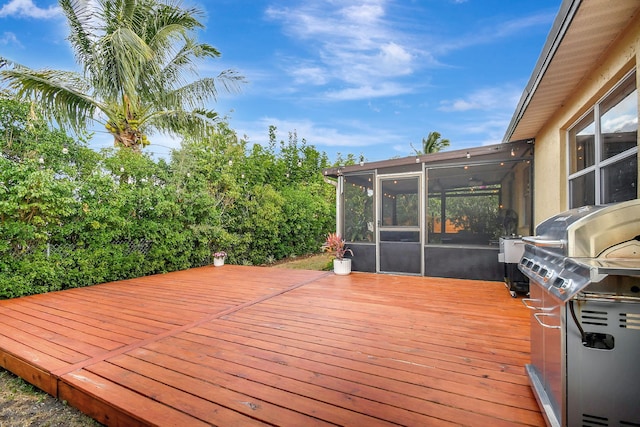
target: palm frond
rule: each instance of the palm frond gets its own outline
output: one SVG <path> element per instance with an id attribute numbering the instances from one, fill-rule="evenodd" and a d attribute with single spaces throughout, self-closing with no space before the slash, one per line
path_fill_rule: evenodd
<path id="1" fill-rule="evenodd" d="M 227 69 L 219 73 L 220 74 L 216 77 L 216 81 L 220 82 L 228 93 L 240 93 L 240 88 L 242 83 L 246 83 L 246 79 L 236 70 L 231 69 Z"/>
<path id="2" fill-rule="evenodd" d="M 217 112 L 201 109 L 191 111 L 175 110 L 156 111 L 147 121 L 154 129 L 165 133 L 178 134 L 198 139 L 206 139 L 215 134 L 219 120 Z"/>
<path id="3" fill-rule="evenodd" d="M 143 37 L 151 48 L 157 52 L 164 52 L 172 47 L 173 43 L 179 40 L 188 38 L 188 33 L 197 28 L 204 28 L 203 24 L 196 18 L 203 14 L 200 10 L 195 8 L 187 9 L 181 9 L 172 5 L 159 5 L 150 13 L 143 17 L 146 31 Z"/>
<path id="4" fill-rule="evenodd" d="M 217 92 L 216 87 L 216 82 L 214 78 L 203 78 L 191 83 L 190 83 L 164 95 L 165 102 L 167 106 L 171 106 L 177 108 L 192 109 L 204 106 L 206 102 L 212 99 L 216 99 Z"/>
<path id="5" fill-rule="evenodd" d="M 0 79 L 22 96 L 37 100 L 49 118 L 54 118 L 63 127 L 70 127 L 77 130 L 88 125 L 90 121 L 100 121 L 106 117 L 105 127 L 116 137 L 121 136 L 128 147 L 138 150 L 145 140 L 144 132 L 156 130 L 177 134 L 205 137 L 215 131 L 218 118 L 216 112 L 204 109 L 208 102 L 216 99 L 219 89 L 237 93 L 244 78 L 232 70 L 225 70 L 215 77 L 198 78 L 197 60 L 220 57 L 220 53 L 214 46 L 196 41 L 195 30 L 205 27 L 201 20 L 205 13 L 199 8 L 183 8 L 179 0 L 59 0 L 71 29 L 69 38 L 78 62 L 84 67 L 84 75 L 60 71 L 33 71 L 0 59 Z M 101 117 L 93 116 L 100 111 Z"/>
<path id="6" fill-rule="evenodd" d="M 220 56 L 220 52 L 213 46 L 208 44 L 202 43 L 201 44 L 195 45 L 193 49 L 194 54 L 199 58 L 206 57 L 216 58 Z"/>
<path id="7" fill-rule="evenodd" d="M 218 92 L 217 86 L 221 84 L 227 92 L 232 93 L 239 91 L 240 83 L 244 82 L 244 77 L 233 70 L 226 70 L 221 73 L 215 78 L 203 78 L 192 82 L 170 92 L 165 92 L 159 102 L 171 108 L 183 108 L 188 110 L 202 107 L 210 100 L 216 100 Z"/>
<path id="8" fill-rule="evenodd" d="M 106 43 L 111 51 L 108 56 L 113 62 L 109 64 L 112 68 L 114 72 L 110 78 L 102 81 L 96 80 L 94 83 L 107 93 L 109 90 L 109 86 L 103 88 L 102 84 L 113 85 L 124 93 L 128 95 L 130 99 L 137 99 L 137 89 L 140 82 L 141 76 L 158 73 L 156 67 L 152 60 L 154 56 L 153 52 L 141 38 L 133 31 L 127 28 L 121 28 L 113 32 L 109 37 L 111 39 Z"/>
<path id="9" fill-rule="evenodd" d="M 86 71 L 93 72 L 93 68 L 95 64 L 93 54 L 93 43 L 92 39 L 94 36 L 94 10 L 90 7 L 88 2 L 80 0 L 60 0 L 59 3 L 68 21 L 71 30 L 68 39 L 72 46 L 77 62 L 83 65 Z"/>
<path id="10" fill-rule="evenodd" d="M 167 89 L 175 88 L 180 86 L 186 84 L 185 75 L 185 69 L 197 75 L 196 65 L 193 58 L 200 58 L 206 55 L 213 57 L 221 55 L 216 49 L 208 45 L 195 43 L 192 39 L 188 39 L 170 60 L 166 62 L 162 69 L 162 80 Z"/>
<path id="11" fill-rule="evenodd" d="M 1 56 L 0 57 L 0 69 L 4 67 L 11 66 L 13 66 L 14 63 L 10 60 Z"/>
<path id="12" fill-rule="evenodd" d="M 55 119 L 64 128 L 71 128 L 78 132 L 87 126 L 88 122 L 92 121 L 96 109 L 102 109 L 104 105 L 86 94 L 89 88 L 85 81 L 77 73 L 49 70 L 37 71 L 22 67 L 17 67 L 13 69 L 0 71 L 0 78 L 13 88 L 19 98 L 36 101 L 48 119 Z"/>

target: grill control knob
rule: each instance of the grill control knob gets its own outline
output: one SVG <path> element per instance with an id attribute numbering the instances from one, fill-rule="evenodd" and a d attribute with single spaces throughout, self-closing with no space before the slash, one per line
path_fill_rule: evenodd
<path id="1" fill-rule="evenodd" d="M 569 287 L 570 285 L 570 281 L 559 276 L 553 281 L 552 285 L 557 289 L 559 293 L 564 294 Z"/>
<path id="2" fill-rule="evenodd" d="M 545 267 L 543 266 L 540 271 L 540 276 L 544 282 L 550 281 L 548 280 L 553 276 L 553 272 L 549 270 Z"/>

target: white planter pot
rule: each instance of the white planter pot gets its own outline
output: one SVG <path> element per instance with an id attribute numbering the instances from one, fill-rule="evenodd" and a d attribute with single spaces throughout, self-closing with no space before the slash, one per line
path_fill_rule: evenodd
<path id="1" fill-rule="evenodd" d="M 333 259 L 334 273 L 337 275 L 349 275 L 351 272 L 351 261 L 353 261 L 349 258 L 345 258 L 341 259 Z"/>
<path id="2" fill-rule="evenodd" d="M 224 265 L 224 260 L 226 260 L 222 257 L 214 257 L 214 261 L 213 265 L 216 267 L 219 267 Z"/>

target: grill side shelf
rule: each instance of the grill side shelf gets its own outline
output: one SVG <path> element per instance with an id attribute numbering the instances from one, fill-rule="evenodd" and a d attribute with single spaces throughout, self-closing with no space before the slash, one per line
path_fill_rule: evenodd
<path id="1" fill-rule="evenodd" d="M 600 281 L 605 275 L 612 275 L 635 276 L 640 275 L 640 259 L 612 259 L 590 258 L 572 258 L 575 262 L 585 266 L 594 272 L 595 274 L 604 276 L 598 280 L 593 281 Z"/>

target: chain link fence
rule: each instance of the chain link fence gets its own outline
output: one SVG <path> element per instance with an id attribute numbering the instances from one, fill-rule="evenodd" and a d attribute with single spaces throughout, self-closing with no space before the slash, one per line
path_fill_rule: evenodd
<path id="1" fill-rule="evenodd" d="M 24 246 L 18 246 L 0 256 L 9 256 L 18 261 L 36 255 L 43 255 L 47 258 L 51 258 L 56 256 L 67 257 L 72 256 L 74 252 L 85 247 L 72 243 L 54 243 L 46 242 L 46 243 Z M 109 244 L 114 248 L 118 248 L 122 255 L 127 256 L 135 253 L 145 255 L 147 255 L 152 248 L 153 242 L 145 239 L 133 240 L 122 239 L 113 241 Z"/>

